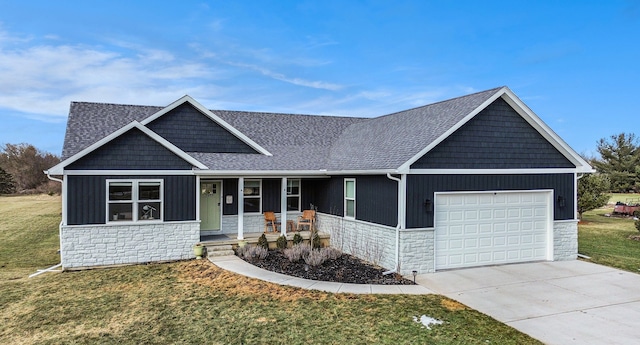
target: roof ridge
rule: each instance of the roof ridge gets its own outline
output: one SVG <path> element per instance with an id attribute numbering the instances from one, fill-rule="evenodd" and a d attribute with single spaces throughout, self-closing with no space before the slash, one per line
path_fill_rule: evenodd
<path id="1" fill-rule="evenodd" d="M 507 86 L 501 86 L 469 94 L 463 95 L 448 99 L 443 100 L 428 104 L 407 109 L 398 111 L 391 113 L 372 118 L 373 119 L 377 119 L 389 116 L 407 112 L 418 109 L 432 106 L 443 103 L 457 100 L 462 98 L 466 98 L 483 93 L 492 91 L 496 91 L 506 87 Z"/>
<path id="2" fill-rule="evenodd" d="M 335 118 L 356 119 L 370 119 L 366 117 L 355 116 L 337 115 L 330 115 L 308 114 L 284 113 L 273 112 L 263 111 L 254 111 L 232 110 L 227 110 L 219 109 L 215 110 L 211 109 L 210 111 L 214 112 L 214 113 L 219 111 L 223 112 L 227 112 L 244 113 L 248 114 L 252 113 L 268 115 L 273 115 L 296 116 L 305 116 L 322 117 Z"/>

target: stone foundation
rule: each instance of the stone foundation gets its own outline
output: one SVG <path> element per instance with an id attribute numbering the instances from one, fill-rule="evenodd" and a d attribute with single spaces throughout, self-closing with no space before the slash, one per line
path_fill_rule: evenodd
<path id="1" fill-rule="evenodd" d="M 61 257 L 63 268 L 68 269 L 99 266 L 106 266 L 179 260 L 193 258 L 193 246 L 200 241 L 200 222 L 166 222 L 153 224 L 97 225 L 65 226 L 61 227 Z"/>
<path id="2" fill-rule="evenodd" d="M 568 220 L 564 221 L 554 221 L 553 228 L 554 239 L 553 244 L 553 260 L 558 261 L 573 260 L 577 259 L 578 249 L 578 231 L 577 220 Z"/>

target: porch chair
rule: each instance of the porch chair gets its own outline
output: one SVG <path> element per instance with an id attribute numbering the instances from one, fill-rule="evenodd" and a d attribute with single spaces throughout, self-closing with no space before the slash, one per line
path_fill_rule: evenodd
<path id="1" fill-rule="evenodd" d="M 303 226 L 309 226 L 309 231 L 313 231 L 315 228 L 315 223 L 316 211 L 314 210 L 303 210 L 303 214 L 300 216 L 298 216 L 297 223 L 297 230 L 301 230 Z"/>
<path id="2" fill-rule="evenodd" d="M 278 232 L 278 227 L 281 223 L 277 221 L 276 216 L 274 212 L 267 211 L 265 212 L 264 213 L 264 233 L 268 233 L 268 227 L 271 226 L 272 230 L 274 233 Z"/>

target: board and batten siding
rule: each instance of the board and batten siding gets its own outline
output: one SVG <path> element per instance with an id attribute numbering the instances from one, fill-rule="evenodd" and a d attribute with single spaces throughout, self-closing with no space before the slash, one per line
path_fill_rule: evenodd
<path id="1" fill-rule="evenodd" d="M 199 111 L 189 104 L 183 104 L 156 119 L 147 125 L 147 127 L 184 151 L 189 152 L 230 153 L 253 153 L 258 154 L 255 150 L 227 130 Z"/>
<path id="2" fill-rule="evenodd" d="M 389 179 L 383 175 L 362 175 L 358 176 L 334 176 L 329 179 L 303 181 L 303 203 L 311 203 L 318 207 L 319 212 L 333 215 L 344 216 L 344 179 L 353 177 L 356 181 L 356 219 L 367 222 L 395 227 L 397 223 L 397 182 Z"/>
<path id="3" fill-rule="evenodd" d="M 503 99 L 499 98 L 483 110 L 468 122 L 411 165 L 411 169 L 517 169 L 540 168 L 576 168 L 573 164 L 524 119 Z"/>
<path id="4" fill-rule="evenodd" d="M 164 191 L 163 205 L 164 211 L 164 221 L 184 221 L 195 220 L 196 198 L 196 176 L 79 176 L 71 175 L 65 177 L 67 181 L 67 225 L 106 224 L 106 179 L 162 179 Z"/>
<path id="5" fill-rule="evenodd" d="M 132 129 L 102 146 L 85 156 L 65 167 L 66 170 L 161 170 L 165 169 L 178 170 L 187 170 L 192 168 L 192 165 L 151 138 L 137 128 Z"/>
<path id="6" fill-rule="evenodd" d="M 431 210 L 426 209 L 425 202 L 428 198 L 434 204 L 434 192 L 475 191 L 480 192 L 484 191 L 533 190 L 549 189 L 554 191 L 554 220 L 568 220 L 575 219 L 574 208 L 574 174 L 518 174 L 510 175 L 407 175 L 407 228 L 426 228 L 434 226 L 434 216 L 433 205 Z M 564 197 L 564 207 L 560 207 L 557 200 L 558 196 Z"/>

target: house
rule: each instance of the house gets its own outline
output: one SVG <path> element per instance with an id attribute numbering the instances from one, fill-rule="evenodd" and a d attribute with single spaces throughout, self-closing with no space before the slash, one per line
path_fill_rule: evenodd
<path id="1" fill-rule="evenodd" d="M 500 87 L 376 118 L 361 118 L 208 110 L 188 95 L 165 107 L 72 102 L 61 163 L 45 172 L 50 176 L 60 176 L 63 186 L 61 234 L 61 261 L 65 269 L 191 258 L 193 245 L 209 234 L 229 234 L 238 239 L 263 231 L 263 211 L 274 211 L 284 224 L 312 206 L 317 210 L 318 229 L 331 235 L 332 243 L 351 253 L 377 262 L 384 267 L 405 274 L 415 271 L 422 273 L 454 268 L 544 260 L 573 260 L 577 256 L 576 179 L 593 169 L 507 87 Z"/>

